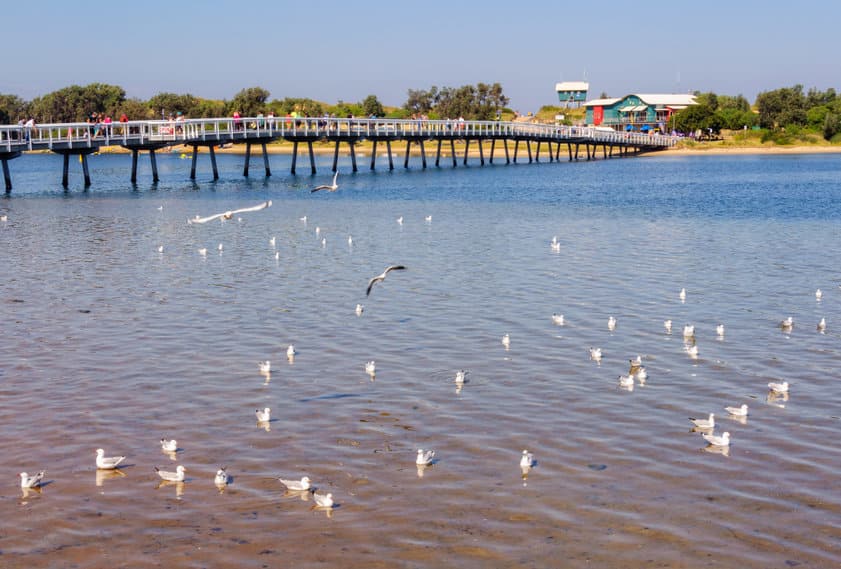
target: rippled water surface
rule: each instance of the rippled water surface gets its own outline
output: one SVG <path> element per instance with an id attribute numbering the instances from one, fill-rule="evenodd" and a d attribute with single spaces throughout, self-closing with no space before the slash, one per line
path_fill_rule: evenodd
<path id="1" fill-rule="evenodd" d="M 70 567 L 522 567 L 837 567 L 841 562 L 841 429 L 839 391 L 841 308 L 837 254 L 841 249 L 841 164 L 836 156 L 651 158 L 531 165 L 385 170 L 352 174 L 348 163 L 340 161 L 339 192 L 310 194 L 312 185 L 329 182 L 330 156 L 318 158 L 319 175 L 288 176 L 289 157 L 272 156 L 273 178 L 241 178 L 242 157 L 220 155 L 221 181 L 212 182 L 203 159 L 197 183 L 189 183 L 189 160 L 160 156 L 161 182 L 155 186 L 144 162 L 138 187 L 129 185 L 129 156 L 92 156 L 93 187 L 84 192 L 73 164 L 70 191 L 60 190 L 61 158 L 37 154 L 10 162 L 15 189 L 0 205 L 0 230 L 2 347 L 0 357 L 0 567 Z M 314 509 L 309 495 L 286 495 L 278 479 L 305 475 L 338 503 L 332 512 Z M 687 419 L 716 413 L 716 433 L 731 432 L 730 452 L 712 452 Z M 189 226 L 184 220 L 270 200 L 273 207 L 226 222 Z M 96 473 L 93 456 L 97 448 L 128 457 L 119 474 Z M 627 392 L 616 381 L 639 353 L 649 377 Z M 46 469 L 48 483 L 39 491 L 21 493 L 17 473 Z M 179 463 L 187 468 L 187 482 L 159 487 L 153 466 L 172 469 Z M 408 268 L 390 275 L 365 298 L 367 280 L 395 262 Z M 686 323 L 695 324 L 698 359 L 689 357 L 681 331 Z M 413 462 L 417 448 L 436 450 L 436 464 L 419 471 Z M 213 485 L 213 474 L 226 465 L 233 481 L 222 493 Z M 789 397 L 769 398 L 768 381 L 789 381 Z M 533 452 L 537 463 L 524 477 L 518 464 L 523 448 Z M 747 420 L 728 418 L 724 405 L 749 404 Z M 174 459 L 162 452 L 158 440 L 165 436 L 179 441 Z M 254 409 L 271 407 L 270 424 L 257 424 Z M 271 360 L 270 378 L 257 372 L 260 360 Z M 588 347 L 602 348 L 602 362 L 590 361 Z M 789 314 L 796 324 L 790 332 L 777 326 Z M 376 360 L 375 379 L 364 373 L 369 360 Z M 468 372 L 463 387 L 453 381 L 461 368 Z M 552 313 L 565 314 L 565 326 L 552 324 Z M 298 351 L 292 362 L 285 356 L 289 343 Z M 815 328 L 826 317 L 826 334 Z"/>

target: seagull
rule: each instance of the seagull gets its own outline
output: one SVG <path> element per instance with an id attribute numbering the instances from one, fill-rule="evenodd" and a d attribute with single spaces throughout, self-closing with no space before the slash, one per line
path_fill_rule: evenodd
<path id="1" fill-rule="evenodd" d="M 608 327 L 609 331 L 614 331 L 616 326 L 616 319 L 612 316 L 610 316 L 608 320 Z"/>
<path id="2" fill-rule="evenodd" d="M 602 352 L 601 348 L 596 348 L 590 347 L 589 350 L 590 359 L 597 361 L 600 361 L 602 357 Z"/>
<path id="3" fill-rule="evenodd" d="M 285 485 L 289 491 L 295 492 L 299 492 L 308 491 L 311 489 L 311 482 L 309 477 L 305 476 L 298 480 L 290 480 L 279 478 L 279 481 Z"/>
<path id="4" fill-rule="evenodd" d="M 823 293 L 822 293 L 821 289 L 818 288 L 815 293 L 816 300 L 819 301 L 821 300 L 822 296 Z"/>
<path id="5" fill-rule="evenodd" d="M 321 245 L 322 243 L 322 247 L 326 247 L 326 237 L 324 238 L 322 238 Z"/>
<path id="6" fill-rule="evenodd" d="M 531 468 L 534 464 L 534 458 L 532 453 L 528 452 L 528 450 L 524 449 L 521 456 L 520 463 L 520 468 Z"/>
<path id="7" fill-rule="evenodd" d="M 781 394 L 788 393 L 789 389 L 789 385 L 787 381 L 781 383 L 773 382 L 768 383 L 768 387 L 773 393 L 777 393 Z"/>
<path id="8" fill-rule="evenodd" d="M 642 366 L 642 360 L 640 355 L 638 355 L 634 358 L 629 359 L 629 361 L 631 368 L 638 367 Z"/>
<path id="9" fill-rule="evenodd" d="M 201 256 L 206 257 L 207 253 L 207 248 L 201 248 L 197 250 L 199 251 L 198 252 Z"/>
<path id="10" fill-rule="evenodd" d="M 743 417 L 748 415 L 748 408 L 747 404 L 743 404 L 739 407 L 735 407 L 729 406 L 725 407 L 725 410 L 731 415 Z"/>
<path id="11" fill-rule="evenodd" d="M 557 236 L 555 236 L 550 244 L 552 251 L 557 252 L 561 251 L 560 250 L 560 244 L 557 239 Z"/>
<path id="12" fill-rule="evenodd" d="M 159 206 L 157 209 L 158 211 L 162 211 L 163 209 L 163 205 Z"/>
<path id="13" fill-rule="evenodd" d="M 319 236 L 321 231 L 320 226 L 317 226 L 315 230 L 316 235 Z"/>
<path id="14" fill-rule="evenodd" d="M 355 312 L 357 316 L 361 316 L 363 313 L 364 309 L 363 305 L 358 303 L 356 306 L 355 311 Z"/>
<path id="15" fill-rule="evenodd" d="M 428 465 L 432 464 L 433 458 L 435 455 L 435 450 L 429 450 L 425 451 L 422 449 L 418 449 L 416 459 L 416 465 Z"/>
<path id="16" fill-rule="evenodd" d="M 262 410 L 256 409 L 255 411 L 256 417 L 258 422 L 269 422 L 271 417 L 271 409 L 267 407 Z"/>
<path id="17" fill-rule="evenodd" d="M 304 217 L 300 217 L 299 220 L 305 223 L 307 222 L 307 216 L 302 216 Z"/>
<path id="18" fill-rule="evenodd" d="M 630 375 L 622 375 L 618 376 L 618 382 L 621 387 L 634 387 L 634 376 L 629 374 Z"/>
<path id="19" fill-rule="evenodd" d="M 667 334 L 671 334 L 672 328 L 672 320 L 665 320 L 664 323 L 664 327 L 666 331 Z"/>
<path id="20" fill-rule="evenodd" d="M 684 338 L 689 338 L 694 337 L 695 333 L 695 329 L 694 325 L 690 325 L 688 324 L 684 326 L 683 333 Z"/>
<path id="21" fill-rule="evenodd" d="M 223 250 L 223 244 L 221 243 L 219 243 L 217 248 L 221 253 Z"/>
<path id="22" fill-rule="evenodd" d="M 166 471 L 162 470 L 156 466 L 154 468 L 160 478 L 165 481 L 174 482 L 183 482 L 185 478 L 184 474 L 186 470 L 182 465 L 177 465 L 176 472 Z"/>
<path id="23" fill-rule="evenodd" d="M 784 330 L 791 330 L 793 327 L 793 318 L 794 317 L 790 316 L 780 322 L 780 327 Z"/>
<path id="24" fill-rule="evenodd" d="M 560 314 L 553 314 L 552 316 L 552 320 L 555 325 L 562 326 L 564 325 L 564 315 Z"/>
<path id="25" fill-rule="evenodd" d="M 689 420 L 694 424 L 694 426 L 700 429 L 713 429 L 715 426 L 714 413 L 710 413 L 708 419 L 692 418 L 690 416 Z"/>
<path id="26" fill-rule="evenodd" d="M 42 482 L 45 475 L 45 471 L 39 471 L 35 476 L 30 476 L 25 472 L 20 472 L 20 484 L 21 488 L 26 489 L 31 488 L 40 487 Z"/>
<path id="27" fill-rule="evenodd" d="M 109 470 L 115 469 L 126 458 L 125 456 L 105 457 L 104 454 L 104 450 L 100 448 L 96 452 L 96 465 L 98 469 Z"/>
<path id="28" fill-rule="evenodd" d="M 163 252 L 163 245 L 159 245 L 157 249 L 158 252 L 161 253 Z"/>
<path id="29" fill-rule="evenodd" d="M 325 495 L 314 493 L 313 497 L 318 507 L 328 509 L 332 508 L 334 504 L 331 492 Z"/>
<path id="30" fill-rule="evenodd" d="M 507 333 L 502 337 L 501 341 L 504 346 L 507 350 L 510 346 L 510 337 Z"/>
<path id="31" fill-rule="evenodd" d="M 823 316 L 817 326 L 817 330 L 822 333 L 825 332 L 826 328 L 826 321 L 824 317 Z"/>
<path id="32" fill-rule="evenodd" d="M 703 438 L 710 444 L 714 446 L 729 446 L 730 440 L 730 432 L 725 432 L 720 436 L 713 434 L 708 434 L 706 433 L 702 434 Z"/>
<path id="33" fill-rule="evenodd" d="M 716 328 L 717 337 L 718 336 L 723 338 L 724 334 L 725 329 L 723 324 L 718 324 Z"/>
<path id="34" fill-rule="evenodd" d="M 294 345 L 289 345 L 286 353 L 287 357 L 291 358 L 295 356 L 296 355 L 296 351 L 295 350 Z"/>
<path id="35" fill-rule="evenodd" d="M 425 217 L 425 221 L 428 223 L 431 223 L 432 221 L 432 215 L 428 215 Z"/>
<path id="36" fill-rule="evenodd" d="M 352 246 L 353 244 L 353 240 L 352 236 L 349 235 L 347 241 L 349 246 Z"/>
<path id="37" fill-rule="evenodd" d="M 266 374 L 271 372 L 271 365 L 269 360 L 265 360 L 267 361 L 262 361 L 258 362 L 258 365 L 260 373 Z"/>
<path id="38" fill-rule="evenodd" d="M 167 452 L 177 452 L 177 442 L 175 439 L 169 440 L 162 438 L 160 441 L 162 451 Z"/>
<path id="39" fill-rule="evenodd" d="M 403 216 L 401 216 L 396 219 L 398 220 L 396 220 L 399 225 L 402 225 L 403 223 Z"/>
<path id="40" fill-rule="evenodd" d="M 686 292 L 685 288 L 682 288 L 679 294 L 679 297 L 682 302 L 685 301 L 686 297 Z"/>
<path id="41" fill-rule="evenodd" d="M 648 378 L 647 373 L 645 367 L 641 366 L 639 366 L 636 373 L 636 377 L 640 382 L 641 384 L 644 383 L 647 378 Z"/>
<path id="42" fill-rule="evenodd" d="M 274 236 L 272 236 L 269 241 L 270 246 L 274 248 L 276 245 L 276 237 Z"/>
<path id="43" fill-rule="evenodd" d="M 215 486 L 226 486 L 228 482 L 228 475 L 226 471 L 226 467 L 221 467 L 217 472 L 214 479 Z"/>
<path id="44" fill-rule="evenodd" d="M 270 200 L 256 206 L 238 209 L 216 214 L 203 218 L 197 215 L 194 219 L 188 219 L 188 224 L 203 224 L 216 219 L 228 220 L 232 218 L 234 214 L 256 211 L 270 207 L 272 205 L 272 201 Z"/>
<path id="45" fill-rule="evenodd" d="M 368 362 L 365 365 L 365 370 L 369 375 L 374 376 L 375 374 L 375 361 L 373 360 Z"/>
<path id="46" fill-rule="evenodd" d="M 464 383 L 465 381 L 466 373 L 464 370 L 460 370 L 456 373 L 455 382 L 460 385 Z"/>
<path id="47" fill-rule="evenodd" d="M 275 252 L 275 259 L 278 260 L 279 260 L 280 256 L 280 253 L 279 252 Z"/>
<path id="48" fill-rule="evenodd" d="M 320 185 L 311 190 L 311 194 L 312 193 L 322 190 L 326 190 L 332 192 L 336 191 L 338 188 L 337 181 L 337 177 L 339 173 L 338 170 L 334 174 L 333 181 L 331 185 Z"/>
<path id="49" fill-rule="evenodd" d="M 381 274 L 374 277 L 369 280 L 369 282 L 366 293 L 366 296 L 369 296 L 373 287 L 375 283 L 383 281 L 389 272 L 395 270 L 404 270 L 407 268 L 402 265 L 391 265 L 386 268 Z"/>
<path id="50" fill-rule="evenodd" d="M 0 222 L 4 222 L 8 221 L 8 215 L 6 214 L 2 214 L 4 215 L 0 215 Z"/>

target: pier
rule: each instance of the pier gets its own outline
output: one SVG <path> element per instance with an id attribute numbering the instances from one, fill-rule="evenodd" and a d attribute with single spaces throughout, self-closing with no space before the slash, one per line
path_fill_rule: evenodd
<path id="1" fill-rule="evenodd" d="M 70 156 L 78 156 L 82 166 L 85 187 L 92 185 L 86 157 L 104 147 L 119 146 L 131 152 L 131 183 L 137 183 L 137 165 L 140 152 L 148 152 L 154 183 L 159 181 L 155 152 L 172 146 L 183 145 L 192 147 L 191 180 L 196 177 L 199 148 L 207 148 L 214 180 L 219 178 L 214 148 L 230 144 L 245 144 L 243 175 L 248 176 L 253 146 L 259 145 L 262 152 L 265 175 L 270 176 L 271 172 L 266 145 L 280 138 L 293 143 L 291 173 L 296 175 L 301 145 L 305 146 L 311 173 L 316 173 L 313 142 L 328 142 L 334 144 L 332 171 L 336 171 L 341 144 L 347 145 L 354 173 L 359 170 L 354 146 L 360 141 L 370 141 L 373 147 L 369 167 L 375 171 L 378 144 L 385 144 L 389 169 L 394 169 L 393 144 L 405 144 L 403 167 L 409 168 L 409 156 L 413 145 L 419 148 L 422 168 L 428 168 L 427 145 L 433 150 L 434 166 L 441 167 L 442 146 L 448 145 L 453 168 L 459 164 L 455 143 L 463 144 L 462 164 L 467 165 L 471 145 L 478 149 L 480 166 L 486 163 L 485 148 L 489 145 L 487 162 L 493 165 L 497 144 L 503 145 L 506 164 L 517 163 L 524 146 L 529 163 L 541 161 L 541 153 L 550 162 L 560 161 L 562 156 L 571 161 L 632 155 L 665 149 L 675 144 L 676 138 L 662 135 L 612 131 L 604 128 L 493 121 L 423 120 L 335 118 L 254 117 L 137 121 L 93 125 L 88 123 L 43 124 L 28 128 L 16 125 L 0 126 L 0 150 L 6 193 L 11 192 L 12 184 L 9 162 L 29 151 L 50 151 L 63 156 L 62 185 L 68 187 Z M 514 142 L 513 154 L 509 149 L 509 142 Z"/>

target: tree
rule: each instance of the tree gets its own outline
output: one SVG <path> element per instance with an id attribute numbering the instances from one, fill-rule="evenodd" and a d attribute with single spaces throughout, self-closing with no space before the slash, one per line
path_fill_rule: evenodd
<path id="1" fill-rule="evenodd" d="M 181 95 L 173 93 L 163 92 L 155 95 L 148 102 L 148 106 L 151 110 L 153 115 L 158 118 L 164 118 L 166 115 L 175 114 L 179 112 L 188 117 L 192 117 L 196 116 L 199 104 L 199 100 L 191 94 L 183 94 Z"/>
<path id="2" fill-rule="evenodd" d="M 431 111 L 438 95 L 438 88 L 433 85 L 429 91 L 408 89 L 408 97 L 404 107 L 408 112 L 415 114 L 426 114 Z"/>
<path id="3" fill-rule="evenodd" d="M 9 94 L 0 94 L 0 124 L 12 124 L 16 123 L 18 119 L 23 118 L 27 113 L 27 103 L 18 96 Z"/>
<path id="4" fill-rule="evenodd" d="M 154 111 L 149 107 L 149 103 L 136 98 L 131 98 L 125 100 L 117 109 L 114 114 L 114 116 L 119 116 L 124 113 L 130 120 L 146 120 L 156 118 Z M 158 114 L 157 118 L 160 118 Z"/>
<path id="5" fill-rule="evenodd" d="M 80 122 L 86 120 L 90 114 L 94 112 L 114 115 L 125 100 L 125 91 L 119 86 L 97 83 L 93 83 L 86 86 L 72 85 L 35 99 L 31 102 L 30 111 L 39 122 Z"/>
<path id="6" fill-rule="evenodd" d="M 804 126 L 807 120 L 805 99 L 803 95 L 803 89 L 801 85 L 760 93 L 757 97 L 756 104 L 759 111 L 759 122 L 761 127 L 774 129 L 790 126 Z"/>
<path id="7" fill-rule="evenodd" d="M 690 133 L 699 130 L 706 133 L 710 127 L 717 133 L 720 129 L 720 124 L 714 119 L 715 113 L 705 104 L 697 104 L 686 107 L 675 114 L 674 119 L 674 126 L 676 130 L 686 133 Z"/>
<path id="8" fill-rule="evenodd" d="M 236 94 L 231 102 L 230 107 L 232 111 L 238 111 L 243 117 L 253 117 L 266 110 L 266 103 L 270 95 L 269 91 L 260 87 L 250 87 L 241 90 Z"/>
<path id="9" fill-rule="evenodd" d="M 375 95 L 368 95 L 360 104 L 365 116 L 381 117 L 385 115 L 385 112 L 383 106 Z"/>
<path id="10" fill-rule="evenodd" d="M 841 130 L 841 116 L 832 112 L 826 114 L 824 125 L 822 131 L 823 137 L 827 140 L 832 140 Z"/>

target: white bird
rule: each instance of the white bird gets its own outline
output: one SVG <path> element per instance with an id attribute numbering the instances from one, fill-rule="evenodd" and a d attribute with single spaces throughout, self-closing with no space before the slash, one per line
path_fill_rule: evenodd
<path id="1" fill-rule="evenodd" d="M 708 419 L 694 418 L 690 417 L 689 420 L 693 423 L 695 427 L 702 429 L 713 429 L 715 426 L 714 413 L 710 413 Z"/>
<path id="2" fill-rule="evenodd" d="M 455 382 L 460 385 L 464 383 L 465 382 L 466 372 L 463 370 L 458 370 L 455 377 Z"/>
<path id="3" fill-rule="evenodd" d="M 524 449 L 521 456 L 520 461 L 520 468 L 531 468 L 534 464 L 534 458 L 532 453 L 528 452 L 528 450 Z"/>
<path id="4" fill-rule="evenodd" d="M 324 238 L 322 238 L 321 245 L 322 243 L 322 247 L 326 247 L 326 237 Z"/>
<path id="5" fill-rule="evenodd" d="M 717 336 L 722 337 L 724 336 L 725 328 L 723 324 L 718 324 L 716 328 L 716 330 Z"/>
<path id="6" fill-rule="evenodd" d="M 296 355 L 296 351 L 295 350 L 294 345 L 289 345 L 286 353 L 287 357 L 291 358 L 295 356 Z"/>
<path id="7" fill-rule="evenodd" d="M 679 294 L 679 297 L 682 302 L 685 301 L 686 297 L 686 292 L 685 288 L 682 288 Z"/>
<path id="8" fill-rule="evenodd" d="M 822 333 L 825 332 L 826 328 L 826 321 L 824 317 L 823 316 L 817 326 L 817 330 Z"/>
<path id="9" fill-rule="evenodd" d="M 356 306 L 355 311 L 355 312 L 357 316 L 361 316 L 363 313 L 364 309 L 363 305 L 358 303 Z"/>
<path id="10" fill-rule="evenodd" d="M 564 315 L 560 314 L 553 314 L 552 316 L 552 320 L 554 324 L 559 326 L 563 326 L 565 322 L 564 319 Z"/>
<path id="11" fill-rule="evenodd" d="M 398 220 L 396 220 L 399 225 L 402 225 L 403 223 L 403 216 L 401 216 L 396 219 Z"/>
<path id="12" fill-rule="evenodd" d="M 228 220 L 232 218 L 234 214 L 256 211 L 270 207 L 272 204 L 271 200 L 270 200 L 256 206 L 249 207 L 228 211 L 202 218 L 197 215 L 192 219 L 188 219 L 188 224 L 203 224 L 216 219 Z"/>
<path id="13" fill-rule="evenodd" d="M 201 248 L 197 250 L 199 251 L 198 252 L 201 256 L 206 257 L 207 253 L 207 248 Z"/>
<path id="14" fill-rule="evenodd" d="M 217 470 L 216 474 L 214 478 L 214 482 L 216 486 L 226 486 L 229 480 L 228 475 L 226 471 L 226 467 L 223 467 Z"/>
<path id="15" fill-rule="evenodd" d="M 258 422 L 269 422 L 271 418 L 271 409 L 267 407 L 262 410 L 256 408 L 255 412 L 256 418 Z"/>
<path id="16" fill-rule="evenodd" d="M 645 367 L 641 366 L 639 366 L 636 373 L 636 378 L 641 382 L 639 383 L 644 383 L 645 381 L 648 377 Z"/>
<path id="17" fill-rule="evenodd" d="M 694 325 L 690 325 L 688 324 L 684 326 L 683 333 L 684 338 L 689 338 L 694 337 L 695 333 L 695 329 Z"/>
<path id="18" fill-rule="evenodd" d="M 317 226 L 315 230 L 316 235 L 319 236 L 321 231 L 320 226 Z"/>
<path id="19" fill-rule="evenodd" d="M 168 440 L 163 437 L 160 441 L 162 451 L 167 452 L 176 452 L 178 447 L 177 446 L 177 441 L 174 439 Z"/>
<path id="20" fill-rule="evenodd" d="M 302 216 L 304 217 L 300 217 L 299 220 L 305 223 L 307 222 L 307 216 Z"/>
<path id="21" fill-rule="evenodd" d="M 617 323 L 616 319 L 612 316 L 610 316 L 608 320 L 608 327 L 609 331 L 614 331 Z"/>
<path id="22" fill-rule="evenodd" d="M 502 337 L 501 342 L 507 350 L 510 346 L 510 337 L 507 333 Z"/>
<path id="23" fill-rule="evenodd" d="M 558 238 L 556 235 L 552 237 L 551 244 L 557 244 L 559 243 Z"/>
<path id="24" fill-rule="evenodd" d="M 163 205 L 159 206 L 157 209 L 158 211 L 162 211 L 163 209 Z"/>
<path id="25" fill-rule="evenodd" d="M 313 497 L 318 507 L 328 509 L 332 508 L 334 504 L 331 492 L 325 495 L 314 493 Z"/>
<path id="26" fill-rule="evenodd" d="M 185 478 L 185 474 L 186 469 L 182 465 L 178 465 L 175 472 L 161 470 L 159 467 L 155 466 L 154 468 L 160 478 L 165 481 L 176 482 L 183 482 Z"/>
<path id="27" fill-rule="evenodd" d="M 285 485 L 289 491 L 296 492 L 300 492 L 307 491 L 311 489 L 311 481 L 308 476 L 304 476 L 299 480 L 290 480 L 279 478 L 279 481 Z"/>
<path id="28" fill-rule="evenodd" d="M 590 359 L 597 361 L 600 361 L 602 357 L 602 352 L 601 348 L 598 348 L 590 347 L 589 350 Z"/>
<path id="29" fill-rule="evenodd" d="M 331 185 L 320 185 L 311 190 L 311 194 L 312 193 L 322 190 L 326 190 L 332 192 L 336 191 L 338 188 L 337 181 L 337 177 L 339 173 L 338 170 L 334 174 L 333 181 Z"/>
<path id="30" fill-rule="evenodd" d="M 711 434 L 703 433 L 702 435 L 705 440 L 710 444 L 714 446 L 729 446 L 730 442 L 730 432 L 725 432 L 720 436 L 710 433 Z"/>
<path id="31" fill-rule="evenodd" d="M 375 375 L 375 361 L 374 360 L 367 362 L 365 365 L 365 371 L 370 375 Z"/>
<path id="32" fill-rule="evenodd" d="M 274 236 L 272 236 L 269 241 L 270 246 L 274 248 L 276 245 L 276 237 Z"/>
<path id="33" fill-rule="evenodd" d="M 105 457 L 104 454 L 104 450 L 100 448 L 96 452 L 96 465 L 98 469 L 108 470 L 115 469 L 126 458 L 125 456 Z"/>
<path id="34" fill-rule="evenodd" d="M 767 383 L 769 388 L 773 393 L 778 393 L 782 394 L 784 393 L 788 393 L 789 389 L 789 385 L 787 381 L 786 381 L 780 383 L 774 382 Z"/>
<path id="35" fill-rule="evenodd" d="M 618 376 L 618 382 L 621 387 L 632 387 L 634 384 L 634 376 L 629 374 L 630 375 L 622 375 Z"/>
<path id="36" fill-rule="evenodd" d="M 822 293 L 821 289 L 818 288 L 815 293 L 816 300 L 820 301 L 822 297 Z"/>
<path id="37" fill-rule="evenodd" d="M 163 252 L 163 245 L 159 245 L 157 249 L 158 252 L 161 253 Z"/>
<path id="38" fill-rule="evenodd" d="M 266 374 L 271 372 L 271 364 L 269 360 L 265 360 L 267 361 L 262 361 L 258 362 L 258 366 L 260 373 Z"/>
<path id="39" fill-rule="evenodd" d="M 725 410 L 731 415 L 743 417 L 748 415 L 748 404 L 743 404 L 739 407 L 735 407 L 729 406 L 725 407 Z"/>
<path id="40" fill-rule="evenodd" d="M 279 252 L 275 252 L 275 259 L 278 260 L 279 260 L 280 256 L 280 253 Z"/>
<path id="41" fill-rule="evenodd" d="M 664 323 L 664 327 L 667 333 L 667 334 L 671 334 L 672 330 L 672 320 L 665 320 Z"/>
<path id="42" fill-rule="evenodd" d="M 558 242 L 555 242 L 551 243 L 551 250 L 554 252 L 559 252 L 560 250 L 560 243 Z"/>
<path id="43" fill-rule="evenodd" d="M 7 214 L 2 214 L 4 215 L 0 215 L 0 222 L 4 222 L 8 221 L 8 217 Z"/>
<path id="44" fill-rule="evenodd" d="M 221 253 L 223 250 L 223 244 L 221 243 L 219 243 L 217 248 Z"/>
<path id="45" fill-rule="evenodd" d="M 428 215 L 425 217 L 425 221 L 428 223 L 431 223 L 432 219 L 432 215 Z"/>
<path id="46" fill-rule="evenodd" d="M 693 358 L 697 358 L 699 353 L 698 345 L 694 344 L 692 345 L 686 346 L 685 349 L 688 355 Z"/>
<path id="47" fill-rule="evenodd" d="M 790 330 L 793 326 L 793 317 L 789 316 L 780 323 L 780 327 L 785 330 Z"/>
<path id="48" fill-rule="evenodd" d="M 36 474 L 30 477 L 26 472 L 20 472 L 20 486 L 25 489 L 39 487 L 41 484 L 45 475 L 45 471 L 41 471 Z"/>
<path id="49" fill-rule="evenodd" d="M 352 236 L 349 235 L 347 241 L 349 246 L 352 246 L 353 244 L 353 240 Z"/>
<path id="50" fill-rule="evenodd" d="M 629 359 L 630 366 L 633 368 L 636 367 L 640 367 L 642 364 L 642 360 L 640 355 L 638 355 L 634 358 Z"/>
<path id="51" fill-rule="evenodd" d="M 369 296 L 373 287 L 375 283 L 383 281 L 388 273 L 394 270 L 404 270 L 407 268 L 402 265 L 392 265 L 387 267 L 381 274 L 374 277 L 369 280 L 369 282 L 366 293 L 366 296 Z"/>
<path id="52" fill-rule="evenodd" d="M 425 451 L 422 449 L 417 449 L 416 464 L 419 465 L 428 465 L 432 464 L 433 458 L 435 455 L 435 450 L 429 450 Z"/>

